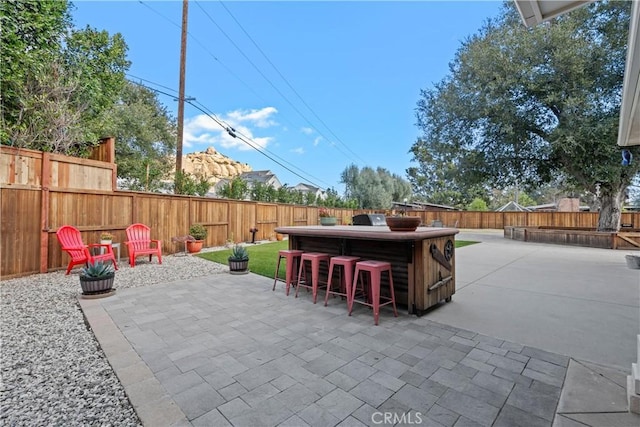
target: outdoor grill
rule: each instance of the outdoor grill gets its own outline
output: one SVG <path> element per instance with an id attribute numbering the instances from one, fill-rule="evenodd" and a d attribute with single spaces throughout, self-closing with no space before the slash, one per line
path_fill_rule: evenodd
<path id="1" fill-rule="evenodd" d="M 360 214 L 352 217 L 352 221 L 353 225 L 379 226 L 386 226 L 385 215 L 381 214 Z"/>

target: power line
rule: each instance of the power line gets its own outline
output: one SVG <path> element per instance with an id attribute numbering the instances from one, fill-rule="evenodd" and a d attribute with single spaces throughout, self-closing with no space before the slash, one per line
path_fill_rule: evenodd
<path id="1" fill-rule="evenodd" d="M 245 29 L 222 1 L 219 1 L 221 5 L 227 12 L 248 38 L 277 73 L 298 98 L 307 108 L 334 137 L 337 140 L 350 152 L 364 163 L 367 163 L 362 159 L 343 142 L 316 113 L 302 97 L 296 89 L 291 84 L 288 80 L 280 71 L 261 48 L 257 43 Z"/>
<path id="2" fill-rule="evenodd" d="M 196 98 L 185 96 L 185 102 L 194 101 L 198 102 L 199 105 L 218 120 L 224 123 L 224 127 L 231 126 L 219 118 L 218 118 L 216 114 L 203 104 L 196 100 Z M 173 88 L 166 86 L 160 84 L 128 73 L 126 75 L 132 78 L 149 83 L 149 84 L 163 88 L 173 92 L 176 92 Z M 265 149 L 269 153 L 274 156 L 301 172 L 304 173 L 304 171 L 292 163 L 283 158 L 275 153 Z M 323 180 L 312 175 L 308 175 L 314 179 L 330 186 L 330 184 Z M 250 138 L 240 132 L 235 131 L 239 134 L 246 138 Z M 149 87 L 145 85 L 141 86 Z"/>
<path id="3" fill-rule="evenodd" d="M 299 115 L 307 124 L 313 128 L 328 141 L 331 139 L 314 126 L 312 122 L 294 105 L 282 91 L 275 86 L 275 85 L 259 68 L 243 51 L 198 2 L 195 3 L 203 12 L 207 17 L 251 65 L 263 78 Z M 332 145 L 346 157 L 351 157 L 351 160 L 356 160 L 336 146 L 337 145 Z M 299 95 L 298 96 L 309 109 L 315 114 Z M 298 93 L 292 88 L 296 94 Z M 319 120 L 324 124 L 321 119 Z"/>
<path id="4" fill-rule="evenodd" d="M 273 156 L 279 159 L 287 164 L 291 167 L 298 170 L 302 173 L 306 172 L 295 165 L 277 154 L 270 151 L 265 148 L 264 150 Z M 217 117 L 213 112 L 201 103 L 197 103 L 210 114 Z M 326 184 L 329 185 L 326 181 L 309 174 L 310 177 Z M 251 138 L 234 129 L 235 134 L 242 136 L 244 138 Z M 231 126 L 228 123 L 227 126 Z M 223 120 L 219 119 L 225 123 Z"/>
<path id="5" fill-rule="evenodd" d="M 256 143 L 246 136 L 238 132 L 231 126 L 227 123 L 223 121 L 213 114 L 210 114 L 198 105 L 197 105 L 186 97 L 185 101 L 209 117 L 231 136 L 239 139 L 261 154 L 291 173 L 316 187 L 323 189 L 321 186 L 289 168 L 266 153 L 256 145 Z M 168 96 L 172 97 L 176 96 L 171 94 L 135 81 L 129 80 L 132 83 L 147 88 L 147 89 Z M 239 133 L 241 137 L 237 137 Z"/>
<path id="6" fill-rule="evenodd" d="M 255 95 L 264 102 L 268 104 L 268 102 L 262 97 L 249 85 L 239 77 L 219 59 L 196 37 L 190 32 L 186 32 L 195 42 L 230 74 L 251 91 Z M 334 143 L 305 116 L 281 92 L 273 84 L 263 73 L 258 70 L 260 73 L 269 83 L 292 107 L 307 123 L 311 127 L 317 131 L 319 135 L 320 135 L 326 139 L 330 145 L 334 147 L 346 157 L 350 159 L 350 156 L 342 150 L 339 146 Z M 172 20 L 141 0 L 138 2 L 159 16 L 177 28 L 181 28 L 181 26 L 172 21 Z M 196 3 L 206 15 L 234 45 L 257 70 L 255 65 L 230 38 L 199 4 L 196 1 Z M 290 124 L 295 127 L 297 125 L 293 124 L 285 115 L 281 116 Z M 346 147 L 349 151 L 353 152 L 338 138 L 339 142 Z M 319 180 L 326 184 L 328 184 L 325 181 Z M 364 163 L 365 163 L 360 157 L 359 159 Z M 292 165 L 294 168 L 298 169 L 297 167 Z M 284 162 L 290 163 L 283 159 Z M 310 108 L 308 104 L 306 108 Z M 147 80 L 150 83 L 154 83 Z M 297 94 L 299 98 L 301 96 Z M 352 160 L 356 160 L 351 157 Z"/>
<path id="7" fill-rule="evenodd" d="M 303 119 L 303 120 L 321 136 L 332 146 L 336 148 L 341 154 L 357 163 L 357 160 L 345 152 L 313 124 L 283 93 L 269 80 L 241 50 L 220 27 L 203 9 L 205 14 L 220 30 L 229 40 L 253 66 L 274 89 Z M 261 100 L 268 104 L 269 102 L 256 92 L 252 87 L 239 77 L 203 44 L 199 39 L 189 32 L 188 35 L 208 54 L 231 75 L 235 78 Z M 162 18 L 176 27 L 180 29 L 180 26 L 167 17 L 150 6 L 141 0 L 138 1 L 140 3 Z M 353 151 L 333 133 L 323 121 L 319 119 L 323 124 L 336 138 L 348 150 L 355 155 Z M 283 116 L 285 120 L 295 127 L 296 125 Z M 363 159 L 356 155 L 361 163 L 366 163 Z M 202 9 L 202 8 L 196 1 L 196 5 Z M 317 115 L 312 111 L 313 115 Z"/>
<path id="8" fill-rule="evenodd" d="M 210 51 L 205 44 L 202 43 L 199 39 L 189 32 L 186 33 L 215 61 L 232 76 L 248 89 L 258 98 L 264 102 L 268 104 L 268 101 L 263 98 L 247 83 L 243 80 L 220 60 L 217 56 Z M 159 16 L 174 26 L 180 29 L 180 26 L 167 17 L 150 6 L 143 1 L 139 0 L 139 4 L 140 3 Z"/>

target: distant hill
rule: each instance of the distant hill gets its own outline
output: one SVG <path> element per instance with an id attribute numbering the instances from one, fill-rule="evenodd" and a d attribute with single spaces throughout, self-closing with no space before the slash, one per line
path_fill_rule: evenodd
<path id="1" fill-rule="evenodd" d="M 253 170 L 250 165 L 236 161 L 220 153 L 211 146 L 203 152 L 190 153 L 183 156 L 182 167 L 185 172 L 195 175 L 205 175 L 213 185 L 223 179 L 231 179 L 242 174 L 244 172 L 250 172 Z"/>

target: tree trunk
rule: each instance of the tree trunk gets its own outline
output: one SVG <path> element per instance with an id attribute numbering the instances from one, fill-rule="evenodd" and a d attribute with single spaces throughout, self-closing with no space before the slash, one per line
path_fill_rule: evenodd
<path id="1" fill-rule="evenodd" d="M 610 232 L 614 232 L 619 230 L 623 200 L 624 202 L 625 187 L 612 189 L 602 188 L 602 192 L 599 197 L 600 207 L 597 231 Z"/>

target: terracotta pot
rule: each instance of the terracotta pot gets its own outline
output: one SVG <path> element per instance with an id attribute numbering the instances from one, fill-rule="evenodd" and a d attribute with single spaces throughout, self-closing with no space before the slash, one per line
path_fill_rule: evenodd
<path id="1" fill-rule="evenodd" d="M 282 241 L 284 237 L 283 234 L 277 233 L 276 236 L 276 240 L 278 241 Z"/>
<path id="2" fill-rule="evenodd" d="M 391 231 L 415 231 L 421 222 L 421 218 L 413 216 L 402 216 L 398 217 L 386 217 L 385 220 Z"/>
<path id="3" fill-rule="evenodd" d="M 187 249 L 189 253 L 196 253 L 200 252 L 203 246 L 204 241 L 202 240 L 197 240 L 195 241 L 187 241 Z"/>

